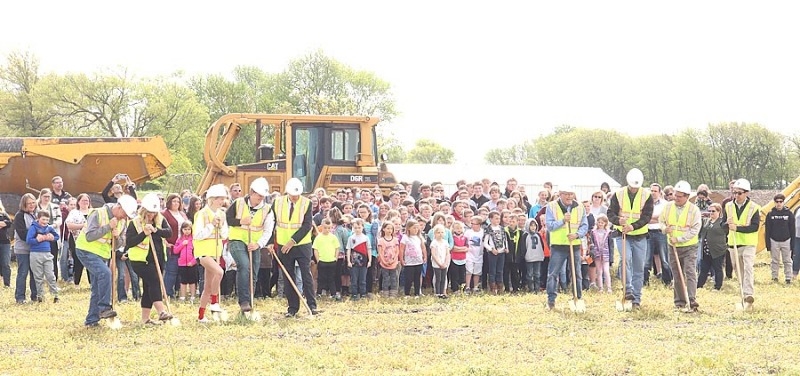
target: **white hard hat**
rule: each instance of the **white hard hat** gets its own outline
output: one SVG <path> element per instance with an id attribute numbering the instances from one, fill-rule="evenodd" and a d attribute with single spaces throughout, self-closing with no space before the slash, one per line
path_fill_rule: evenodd
<path id="1" fill-rule="evenodd" d="M 642 186 L 644 177 L 642 171 L 637 168 L 632 168 L 628 173 L 626 177 L 627 182 L 629 187 L 634 188 L 639 188 Z"/>
<path id="2" fill-rule="evenodd" d="M 733 188 L 738 188 L 748 192 L 752 189 L 751 188 L 750 182 L 746 179 L 739 179 L 734 182 Z"/>
<path id="3" fill-rule="evenodd" d="M 559 193 L 576 193 L 575 189 L 573 186 L 567 185 L 561 186 L 560 184 L 559 189 Z"/>
<path id="4" fill-rule="evenodd" d="M 206 198 L 219 197 L 228 197 L 228 193 L 226 188 L 224 184 L 217 184 L 212 186 L 207 190 L 206 194 Z"/>
<path id="5" fill-rule="evenodd" d="M 134 219 L 136 216 L 137 208 L 137 204 L 136 199 L 129 195 L 121 195 L 117 200 L 117 202 L 128 217 L 130 219 Z"/>
<path id="6" fill-rule="evenodd" d="M 301 181 L 297 178 L 291 178 L 287 183 L 285 189 L 285 193 L 286 193 L 292 196 L 297 196 L 303 193 L 303 185 Z"/>
<path id="7" fill-rule="evenodd" d="M 260 177 L 251 182 L 250 186 L 250 190 L 262 196 L 267 196 L 269 193 L 269 185 L 266 179 L 262 177 Z"/>
<path id="8" fill-rule="evenodd" d="M 149 193 L 141 200 L 141 207 L 147 211 L 151 213 L 155 213 L 160 212 L 160 199 L 156 193 Z"/>
<path id="9" fill-rule="evenodd" d="M 691 194 L 691 187 L 689 183 L 685 181 L 681 180 L 675 184 L 674 189 L 676 192 L 680 192 L 689 195 Z"/>

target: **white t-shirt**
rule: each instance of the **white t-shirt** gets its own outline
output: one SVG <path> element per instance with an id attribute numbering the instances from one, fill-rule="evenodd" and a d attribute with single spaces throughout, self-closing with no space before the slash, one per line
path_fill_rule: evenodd
<path id="1" fill-rule="evenodd" d="M 483 229 L 475 231 L 470 228 L 466 230 L 464 234 L 467 238 L 469 246 L 468 251 L 466 256 L 466 260 L 472 263 L 483 263 L 483 246 L 482 242 L 484 235 Z"/>
<path id="2" fill-rule="evenodd" d="M 661 214 L 668 201 L 662 198 L 658 202 L 654 202 L 653 212 L 652 216 L 655 218 L 659 217 Z M 652 223 L 647 225 L 649 230 L 661 230 L 661 225 L 658 223 Z"/>
<path id="3" fill-rule="evenodd" d="M 421 242 L 421 238 L 418 236 L 403 236 L 400 244 L 405 246 L 403 258 L 404 265 L 409 266 L 414 266 L 423 264 L 423 260 Z"/>
<path id="4" fill-rule="evenodd" d="M 443 239 L 439 240 L 433 239 L 430 245 L 431 250 L 431 254 L 432 260 L 438 260 L 444 264 L 437 265 L 435 261 L 432 261 L 434 267 L 440 268 L 447 268 L 446 259 L 450 249 L 449 245 L 447 241 Z"/>

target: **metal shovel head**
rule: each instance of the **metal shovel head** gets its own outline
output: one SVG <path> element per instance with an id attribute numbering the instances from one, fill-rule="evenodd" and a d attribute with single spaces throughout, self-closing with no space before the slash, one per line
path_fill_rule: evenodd
<path id="1" fill-rule="evenodd" d="M 177 317 L 173 317 L 173 318 L 169 320 L 169 324 L 176 327 L 181 326 L 181 322 L 180 321 Z"/>
<path id="2" fill-rule="evenodd" d="M 570 300 L 570 310 L 576 313 L 582 313 L 586 312 L 586 307 L 585 302 L 581 299 L 572 299 L 574 300 Z"/>
<path id="3" fill-rule="evenodd" d="M 114 317 L 105 320 L 109 328 L 113 330 L 117 330 L 122 328 L 122 324 L 119 318 L 118 317 Z"/>
<path id="4" fill-rule="evenodd" d="M 620 312 L 621 312 L 625 310 L 624 303 L 621 301 L 617 300 L 616 302 L 615 300 L 616 310 Z"/>
<path id="5" fill-rule="evenodd" d="M 215 322 L 221 322 L 228 321 L 228 315 L 226 311 L 221 311 L 223 312 L 212 312 L 212 317 Z"/>
<path id="6" fill-rule="evenodd" d="M 261 315 L 258 313 L 254 311 L 250 311 L 248 312 L 243 312 L 244 317 L 252 321 L 260 321 L 261 319 Z"/>
<path id="7" fill-rule="evenodd" d="M 631 301 L 626 300 L 624 303 L 624 307 L 625 311 L 632 311 L 633 309 L 633 302 Z"/>
<path id="8" fill-rule="evenodd" d="M 744 304 L 743 302 L 737 302 L 735 306 L 737 311 L 743 311 L 745 309 Z"/>

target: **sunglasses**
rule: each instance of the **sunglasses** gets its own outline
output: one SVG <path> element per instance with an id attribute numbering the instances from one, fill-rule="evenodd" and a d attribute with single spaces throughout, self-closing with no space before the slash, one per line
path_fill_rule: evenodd
<path id="1" fill-rule="evenodd" d="M 775 203 L 782 203 L 785 201 L 783 200 L 775 200 Z"/>
<path id="2" fill-rule="evenodd" d="M 742 195 L 746 193 L 742 191 L 741 191 L 736 191 L 732 193 L 735 195 Z"/>
<path id="3" fill-rule="evenodd" d="M 601 199 L 604 197 L 600 196 L 593 196 L 593 198 L 597 198 Z"/>

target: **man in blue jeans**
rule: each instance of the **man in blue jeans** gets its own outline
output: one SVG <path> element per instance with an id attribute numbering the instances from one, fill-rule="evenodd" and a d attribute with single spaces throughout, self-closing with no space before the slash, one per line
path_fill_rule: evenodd
<path id="1" fill-rule="evenodd" d="M 113 318 L 116 314 L 111 305 L 111 272 L 107 263 L 112 255 L 112 244 L 123 244 L 119 236 L 125 232 L 125 223 L 127 219 L 132 219 L 136 216 L 137 204 L 134 198 L 127 195 L 120 196 L 116 203 L 109 203 L 94 210 L 87 218 L 87 225 L 81 232 L 76 240 L 76 254 L 92 278 L 89 309 L 85 321 L 86 327 L 93 327 L 98 325 L 100 319 Z"/>
<path id="2" fill-rule="evenodd" d="M 581 299 L 582 295 L 580 259 L 581 247 L 581 240 L 588 231 L 588 223 L 584 206 L 574 200 L 574 189 L 567 187 L 560 187 L 559 194 L 559 199 L 547 204 L 546 215 L 546 224 L 549 235 L 551 253 L 547 276 L 547 291 L 548 299 L 547 306 L 551 311 L 555 306 L 555 300 L 557 296 L 558 284 L 562 269 L 566 267 L 569 257 L 573 257 L 575 268 L 577 298 Z"/>
<path id="3" fill-rule="evenodd" d="M 640 309 L 642 289 L 644 278 L 644 270 L 647 253 L 647 246 L 648 224 L 651 219 L 653 211 L 653 200 L 650 194 L 641 188 L 643 183 L 643 174 L 639 169 L 635 168 L 628 172 L 626 179 L 628 184 L 612 195 L 607 213 L 610 223 L 614 224 L 614 229 L 622 233 L 625 244 L 621 244 L 620 252 L 625 248 L 627 262 L 626 269 L 626 293 L 625 300 L 632 301 L 632 307 L 636 310 Z"/>
<path id="4" fill-rule="evenodd" d="M 650 222 L 648 225 L 648 253 L 645 264 L 644 279 L 644 284 L 649 286 L 649 278 L 651 270 L 656 277 L 661 279 L 665 285 L 669 285 L 672 280 L 672 276 L 669 264 L 669 258 L 667 244 L 667 237 L 661 230 L 661 226 L 659 223 L 659 218 L 664 206 L 669 202 L 662 198 L 661 186 L 656 183 L 650 184 L 650 192 L 653 202 L 653 211 Z"/>

